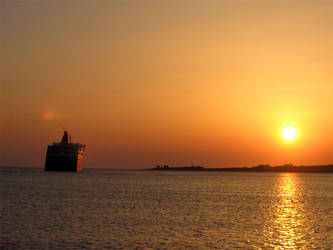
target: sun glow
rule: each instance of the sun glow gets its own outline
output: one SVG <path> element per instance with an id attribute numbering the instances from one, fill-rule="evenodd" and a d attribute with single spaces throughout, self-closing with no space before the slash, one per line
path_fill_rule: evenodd
<path id="1" fill-rule="evenodd" d="M 291 141 L 295 139 L 297 136 L 297 132 L 295 128 L 291 126 L 289 126 L 285 127 L 282 131 L 282 134 L 283 138 L 287 141 Z"/>
<path id="2" fill-rule="evenodd" d="M 50 120 L 53 116 L 52 112 L 49 110 L 44 110 L 41 115 L 43 120 Z"/>

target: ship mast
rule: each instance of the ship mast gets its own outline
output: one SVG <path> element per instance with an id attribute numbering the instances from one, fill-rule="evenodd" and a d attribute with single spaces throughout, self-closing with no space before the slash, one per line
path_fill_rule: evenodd
<path id="1" fill-rule="evenodd" d="M 70 135 L 66 132 L 68 131 L 64 131 L 64 135 L 63 135 L 61 143 L 64 144 L 71 144 L 71 140 Z"/>

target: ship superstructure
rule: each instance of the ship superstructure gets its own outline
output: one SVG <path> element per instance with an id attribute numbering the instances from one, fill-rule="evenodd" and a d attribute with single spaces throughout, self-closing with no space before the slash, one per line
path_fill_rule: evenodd
<path id="1" fill-rule="evenodd" d="M 45 171 L 66 171 L 77 172 L 82 171 L 83 154 L 85 150 L 85 145 L 78 143 L 72 143 L 70 135 L 64 130 L 64 134 L 60 143 L 54 143 L 48 146 L 45 165 Z"/>

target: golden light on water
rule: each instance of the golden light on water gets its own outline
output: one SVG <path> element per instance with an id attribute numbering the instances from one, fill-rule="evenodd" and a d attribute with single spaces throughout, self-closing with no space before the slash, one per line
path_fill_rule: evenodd
<path id="1" fill-rule="evenodd" d="M 291 173 L 282 173 L 276 185 L 276 192 L 272 201 L 272 205 L 268 213 L 265 228 L 265 234 L 266 240 L 265 245 L 268 247 L 279 248 L 283 249 L 305 247 L 305 246 L 310 247 L 309 245 L 311 241 L 311 227 L 307 219 L 306 210 L 303 197 L 303 190 L 301 181 L 298 179 L 297 174 Z"/>
<path id="2" fill-rule="evenodd" d="M 286 247 L 296 247 L 295 241 L 297 240 L 296 228 L 303 225 L 301 220 L 299 220 L 299 215 L 298 215 L 301 204 L 297 204 L 298 202 L 296 198 L 296 188 L 294 176 L 287 175 L 286 177 L 281 180 L 280 191 L 280 202 L 277 208 L 277 216 L 275 220 L 275 223 L 280 226 L 278 233 L 279 237 L 277 238 L 280 242 L 280 243 Z"/>

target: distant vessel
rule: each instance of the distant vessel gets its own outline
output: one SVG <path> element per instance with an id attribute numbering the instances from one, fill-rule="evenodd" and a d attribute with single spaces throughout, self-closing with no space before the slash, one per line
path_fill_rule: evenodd
<path id="1" fill-rule="evenodd" d="M 64 134 L 60 143 L 54 143 L 48 146 L 45 165 L 45 171 L 63 171 L 78 172 L 82 170 L 83 153 L 85 149 L 85 145 L 78 143 L 72 143 L 70 135 L 64 130 Z"/>

